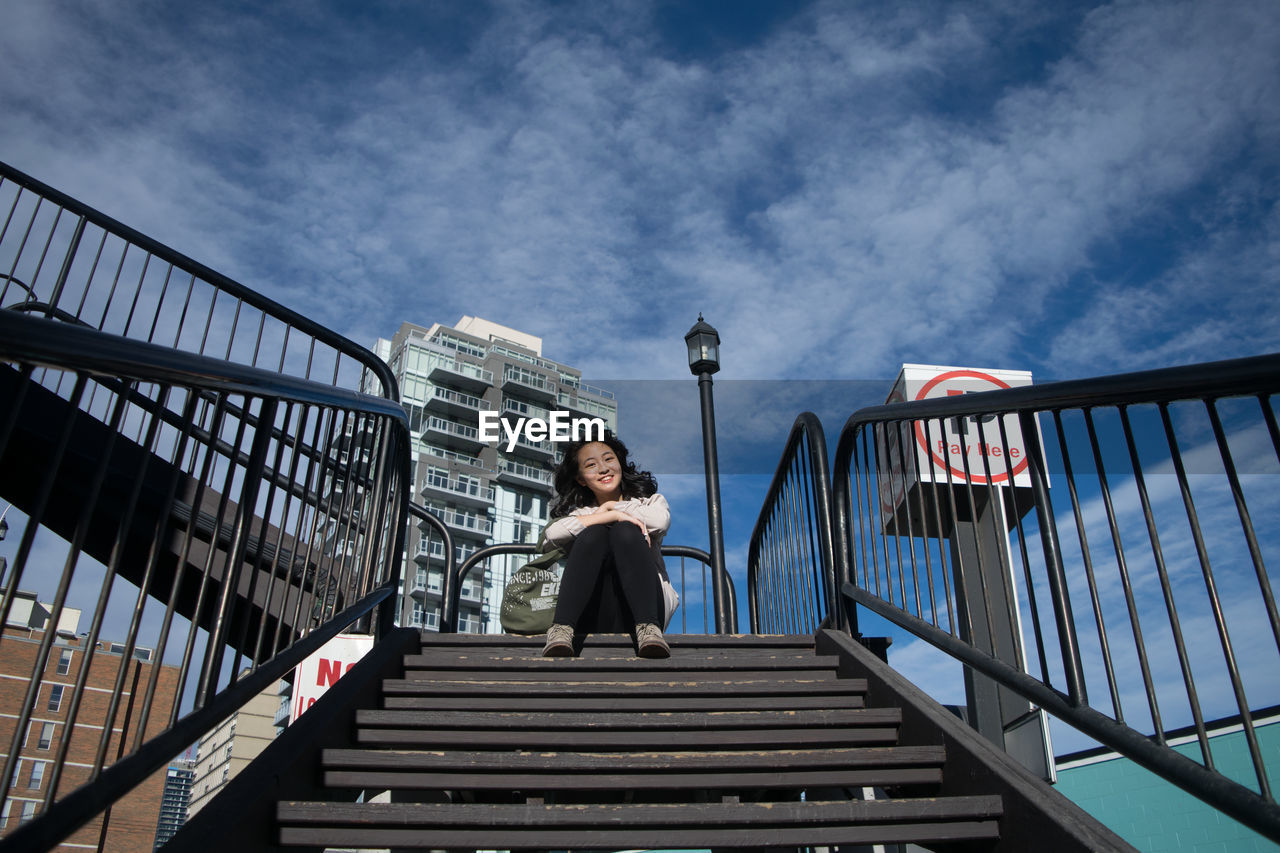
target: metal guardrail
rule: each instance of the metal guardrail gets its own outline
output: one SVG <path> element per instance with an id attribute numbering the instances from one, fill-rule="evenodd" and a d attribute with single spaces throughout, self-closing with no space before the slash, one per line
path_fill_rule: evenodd
<path id="1" fill-rule="evenodd" d="M 372 394 L 398 400 L 398 389 L 389 366 L 367 349 L 235 281 L 15 169 L 0 162 L 0 307 L 74 322 L 114 334 L 344 388 L 358 388 Z"/>
<path id="2" fill-rule="evenodd" d="M 1270 530 L 1277 517 L 1280 447 L 1274 399 L 1280 391 L 1280 355 L 887 405 L 861 410 L 848 419 L 839 437 L 834 468 L 834 520 L 842 591 L 851 601 L 911 631 L 1109 747 L 1127 756 L 1272 839 L 1280 841 L 1280 816 L 1250 709 L 1276 704 L 1280 626 L 1269 568 L 1279 556 Z M 1251 760 L 1253 778 L 1233 779 L 1219 771 L 1204 719 L 1237 715 Z M 1171 749 L 1165 733 L 1189 721 L 1197 735 L 1198 757 Z M 986 641 L 1008 624 L 1022 641 L 1001 654 Z M 975 546 L 978 539 L 1007 543 L 1001 552 Z"/>
<path id="3" fill-rule="evenodd" d="M 30 663 L 24 698 L 14 716 L 0 788 L 0 799 L 19 785 L 18 764 L 41 762 L 40 814 L 4 837 L 0 849 L 42 849 L 76 830 L 285 673 L 327 638 L 379 607 L 378 628 L 390 627 L 403 533 L 404 507 L 388 497 L 406 491 L 408 433 L 405 412 L 393 402 L 31 316 L 0 312 L 0 361 L 5 361 L 0 448 L 4 493 L 20 511 L 7 514 L 17 551 L 6 569 L 0 612 L 6 624 L 0 655 Z M 23 752 L 30 725 L 35 718 L 55 720 L 47 754 Z M 13 629 L 16 603 L 48 609 L 23 637 Z M 88 632 L 59 631 L 73 610 L 92 610 Z M 50 533 L 65 539 L 66 548 L 50 557 Z"/>
<path id="4" fill-rule="evenodd" d="M 806 412 L 796 418 L 750 538 L 748 554 L 749 609 L 752 631 L 759 633 L 814 633 L 822 626 L 844 628 L 844 608 L 837 605 L 839 601 L 831 524 L 830 482 L 826 442 L 821 423 L 814 414 Z"/>
<path id="5" fill-rule="evenodd" d="M 47 850 L 102 813 L 102 841 L 115 803 L 339 631 L 354 625 L 380 631 L 392 626 L 408 498 L 408 425 L 391 372 L 371 352 L 0 163 L 0 330 L 0 490 L 7 533 L 0 565 L 0 651 L 8 674 L 26 678 L 18 704 L 0 725 L 6 755 L 0 777 L 0 799 L 18 797 L 38 808 L 10 811 L 0 850 Z"/>
<path id="6" fill-rule="evenodd" d="M 483 569 L 490 557 L 506 555 L 536 555 L 537 545 L 525 543 L 501 543 L 480 548 L 453 571 L 452 575 L 446 575 L 440 629 L 441 633 L 457 633 L 461 589 L 464 582 L 477 567 Z M 678 577 L 667 564 L 668 573 L 681 598 L 681 633 L 687 633 L 687 610 L 685 606 L 689 589 L 689 579 L 684 560 L 693 559 L 701 562 L 700 587 L 704 604 L 702 633 L 715 633 L 716 613 L 712 614 L 712 621 L 708 622 L 705 602 L 714 600 L 709 596 L 711 557 L 706 551 L 689 546 L 662 545 L 663 556 L 680 558 Z M 736 608 L 736 592 L 731 578 L 727 578 L 727 607 Z"/>

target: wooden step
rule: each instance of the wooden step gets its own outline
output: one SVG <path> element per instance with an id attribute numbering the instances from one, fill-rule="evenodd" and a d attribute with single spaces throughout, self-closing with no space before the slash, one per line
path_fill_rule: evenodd
<path id="1" fill-rule="evenodd" d="M 541 683 L 548 680 L 560 682 L 587 683 L 632 682 L 665 682 L 669 681 L 737 683 L 766 681 L 776 677 L 790 680 L 798 677 L 803 680 L 836 682 L 837 676 L 833 670 L 807 670 L 797 676 L 784 670 L 758 670 L 711 669 L 692 672 L 669 667 L 663 668 L 637 666 L 639 659 L 630 661 L 630 666 L 605 669 L 576 666 L 573 659 L 562 659 L 559 666 L 542 666 L 496 671 L 491 670 L 471 671 L 461 669 L 429 670 L 405 670 L 405 680 L 438 680 L 445 683 L 484 683 L 494 680 L 531 683 Z"/>
<path id="2" fill-rule="evenodd" d="M 538 771 L 600 773 L 605 771 L 623 773 L 693 773 L 711 770 L 793 770 L 809 768 L 939 766 L 945 758 L 944 748 L 937 746 L 869 748 L 715 751 L 702 750 L 637 752 L 621 755 L 615 753 L 572 751 L 558 752 L 538 751 L 503 753 L 460 751 L 329 749 L 322 753 L 322 765 L 327 769 L 380 769 L 433 770 L 458 769 L 470 773 L 534 772 Z"/>
<path id="3" fill-rule="evenodd" d="M 687 647 L 737 649 L 766 648 L 790 648 L 807 649 L 812 653 L 814 639 L 812 635 L 748 634 L 729 635 L 668 633 L 664 635 L 672 648 Z M 545 635 L 481 634 L 442 634 L 424 631 L 421 636 L 424 648 L 463 647 L 485 648 L 506 647 L 517 649 L 541 649 L 545 641 Z M 592 634 L 587 638 L 585 648 L 634 647 L 634 640 L 627 634 Z"/>
<path id="4" fill-rule="evenodd" d="M 864 704 L 861 696 L 802 695 L 762 696 L 707 695 L 703 696 L 671 696 L 663 692 L 649 692 L 628 696 L 580 696 L 568 694 L 552 697 L 535 697 L 524 694 L 512 694 L 492 696 L 472 696 L 392 695 L 389 690 L 384 696 L 383 704 L 386 709 L 505 711 L 584 713 L 604 713 L 633 711 L 638 707 L 657 707 L 667 711 L 791 710 L 826 709 L 834 706 L 846 708 L 861 708 Z"/>
<path id="5" fill-rule="evenodd" d="M 712 657 L 728 659 L 756 656 L 772 656 L 795 659 L 812 659 L 815 655 L 813 647 L 773 646 L 738 646 L 706 645 L 691 642 L 671 646 L 671 654 L 678 657 Z M 546 660 L 542 654 L 543 642 L 530 646 L 504 645 L 488 645 L 466 646 L 459 645 L 437 646 L 423 646 L 424 654 L 441 659 L 459 655 L 490 656 L 505 656 L 533 660 Z M 587 640 L 573 660 L 637 659 L 635 643 L 629 641 L 621 644 L 600 645 Z M 552 658 L 561 662 L 565 658 Z"/>
<path id="6" fill-rule="evenodd" d="M 734 767 L 727 769 L 692 770 L 673 765 L 651 772 L 636 772 L 623 768 L 551 770 L 482 769 L 469 772 L 454 763 L 434 769 L 420 769 L 421 754 L 370 750 L 362 759 L 378 755 L 382 766 L 324 770 L 323 779 L 327 787 L 384 790 L 522 792 L 527 795 L 550 791 L 584 791 L 599 799 L 612 792 L 629 795 L 641 791 L 729 791 L 790 790 L 937 785 L 943 780 L 941 766 L 894 765 L 882 763 L 831 767 L 827 766 L 789 765 Z"/>
<path id="7" fill-rule="evenodd" d="M 897 742 L 898 727 L 895 723 L 875 726 L 770 729 L 664 730 L 626 731 L 527 728 L 516 730 L 499 728 L 478 730 L 421 728 L 364 728 L 356 731 L 356 740 L 360 745 L 407 748 L 463 748 L 481 750 L 517 750 L 582 749 L 624 751 L 664 748 L 686 749 L 703 748 L 734 749 L 828 747 L 891 745 Z"/>
<path id="8" fill-rule="evenodd" d="M 810 654 L 774 653 L 722 654 L 673 653 L 670 658 L 658 660 L 619 655 L 584 655 L 574 658 L 552 658 L 495 652 L 433 650 L 427 653 L 405 656 L 405 670 L 440 672 L 460 670 L 470 672 L 559 672 L 567 670 L 578 672 L 676 672 L 701 673 L 710 671 L 801 672 L 808 670 L 833 670 L 837 663 L 835 657 L 821 657 Z"/>
<path id="9" fill-rule="evenodd" d="M 630 680 L 578 681 L 544 678 L 535 682 L 511 680 L 500 676 L 490 680 L 455 680 L 451 677 L 418 677 L 383 680 L 383 695 L 476 696 L 505 695 L 517 692 L 528 697 L 601 696 L 631 696 L 638 690 L 670 697 L 719 695 L 743 697 L 794 695 L 852 696 L 866 694 L 866 679 L 836 679 L 828 672 L 794 678 L 780 676 L 770 679 L 748 680 L 668 680 L 660 679 L 645 681 Z"/>
<path id="10" fill-rule="evenodd" d="M 606 849 L 672 847 L 758 848 L 775 846 L 908 843 L 932 844 L 997 838 L 1001 804 L 997 796 L 968 796 L 939 799 L 674 804 L 516 805 L 388 803 L 353 804 L 286 802 L 278 804 L 279 842 L 285 846 L 338 846 L 422 849 L 459 848 L 599 848 Z"/>
<path id="11" fill-rule="evenodd" d="M 685 712 L 639 711 L 587 716 L 571 713 L 530 712 L 463 711 L 363 710 L 356 712 L 357 728 L 388 727 L 403 728 L 418 727 L 470 730 L 488 728 L 513 729 L 558 729 L 576 731 L 609 730 L 692 730 L 793 728 L 798 727 L 899 726 L 902 712 L 898 709 L 864 709 L 787 711 L 724 711 L 701 713 Z"/>

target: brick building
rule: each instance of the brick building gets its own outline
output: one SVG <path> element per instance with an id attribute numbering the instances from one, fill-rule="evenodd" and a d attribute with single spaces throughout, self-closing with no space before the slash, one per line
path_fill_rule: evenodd
<path id="1" fill-rule="evenodd" d="M 112 693 L 122 666 L 126 668 L 122 695 L 111 721 L 106 763 L 115 761 L 138 734 L 143 696 L 155 668 L 151 650 L 139 648 L 127 659 L 122 644 L 100 641 L 94 649 L 87 673 L 85 638 L 77 636 L 79 612 L 65 608 L 56 626 L 51 624 L 49 607 L 38 602 L 34 594 L 18 592 L 0 637 L 0 755 L 12 774 L 9 793 L 0 811 L 0 836 L 43 810 L 54 775 L 54 763 L 65 738 L 70 738 L 55 799 L 66 795 L 88 779 L 106 724 Z M 152 850 L 166 774 L 163 768 L 56 848 L 60 851 L 104 850 L 113 853 L 147 853 Z M 153 734 L 162 730 L 175 697 L 178 667 L 161 666 L 147 728 Z M 55 632 L 48 658 L 39 677 L 35 703 L 15 757 L 8 754 L 46 630 Z M 75 720 L 69 719 L 77 684 L 83 676 L 84 686 Z"/>

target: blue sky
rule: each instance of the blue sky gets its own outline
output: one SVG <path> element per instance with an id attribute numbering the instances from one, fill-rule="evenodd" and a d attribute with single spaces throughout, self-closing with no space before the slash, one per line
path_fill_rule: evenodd
<path id="1" fill-rule="evenodd" d="M 899 365 L 908 362 L 1028 369 L 1043 381 L 1274 352 L 1280 334 L 1280 7 L 1274 1 L 1081 3 L 994 2 L 370 2 L 188 3 L 10 0 L 0 12 L 0 159 L 366 345 L 405 321 L 450 323 L 469 313 L 544 337 L 546 356 L 580 367 L 592 382 L 659 381 L 672 407 L 620 413 L 624 436 L 634 424 L 640 462 L 660 475 L 678 510 L 671 541 L 705 543 L 694 387 L 680 338 L 702 311 L 723 337 L 723 371 L 717 376 L 731 563 L 738 564 L 781 441 L 799 407 L 817 407 L 832 437 L 853 408 L 882 400 Z"/>

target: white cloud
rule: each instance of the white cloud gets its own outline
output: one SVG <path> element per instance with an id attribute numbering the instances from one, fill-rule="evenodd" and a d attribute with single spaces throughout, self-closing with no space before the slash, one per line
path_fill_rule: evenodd
<path id="1" fill-rule="evenodd" d="M 1277 16 L 1268 4 L 1131 4 L 1100 8 L 1079 22 L 1059 60 L 1038 76 L 993 81 L 978 70 L 1000 58 L 1003 41 L 1042 26 L 1029 7 L 923 6 L 887 11 L 821 3 L 742 50 L 679 62 L 660 53 L 646 16 L 622 5 L 570 15 L 534 4 L 503 4 L 449 60 L 428 50 L 378 56 L 376 23 L 347 26 L 330 10 L 293 9 L 289 27 L 266 14 L 233 18 L 87 14 L 21 3 L 4 47 L 19 59 L 1 94 L 9 117 L 2 139 L 7 159 L 362 341 L 386 332 L 402 319 L 451 321 L 456 313 L 480 314 L 543 334 L 561 357 L 602 375 L 658 377 L 682 374 L 679 338 L 700 309 L 723 331 L 728 376 L 846 377 L 889 371 L 900 361 L 1005 360 L 1069 372 L 1210 355 L 1229 329 L 1264 347 L 1275 330 L 1245 307 L 1248 294 L 1267 294 L 1273 239 L 1244 228 L 1215 252 L 1173 250 L 1196 275 L 1096 280 L 1079 309 L 1066 294 L 1095 270 L 1094 252 L 1161 218 L 1182 194 L 1217 181 L 1234 156 L 1275 150 Z M 986 84 L 970 113 L 961 102 L 937 112 L 940 94 L 968 77 Z M 1214 277 L 1238 298 L 1205 305 L 1189 282 Z M 610 344 L 592 333 L 604 316 L 619 339 Z M 1258 259 L 1244 269 L 1223 267 L 1240 253 Z M 1044 326 L 1044 347 L 1018 331 Z M 1209 204 L 1222 213 L 1233 201 L 1226 193 Z M 1166 346 L 1150 347 L 1149 332 L 1169 338 Z M 1049 306 L 1067 306 L 1065 328 Z M 1117 327 L 1118 311 L 1141 321 Z"/>

